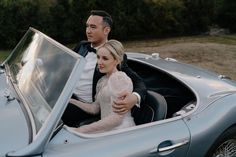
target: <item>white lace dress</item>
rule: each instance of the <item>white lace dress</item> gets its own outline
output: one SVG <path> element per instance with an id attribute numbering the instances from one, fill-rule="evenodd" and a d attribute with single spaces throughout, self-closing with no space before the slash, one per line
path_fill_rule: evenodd
<path id="1" fill-rule="evenodd" d="M 101 120 L 98 121 L 91 124 L 82 126 L 79 128 L 79 132 L 88 133 L 92 133 L 103 132 L 133 126 L 135 125 L 133 118 L 130 111 L 123 115 L 120 115 L 112 111 L 112 103 L 114 99 L 119 99 L 118 97 L 121 92 L 125 91 L 132 92 L 133 88 L 133 85 L 131 79 L 123 72 L 118 71 L 118 72 L 113 73 L 109 78 L 107 76 L 103 76 L 98 82 L 96 91 L 97 91 L 96 99 L 95 103 L 78 106 L 82 109 L 87 112 L 92 114 L 96 114 L 101 113 Z"/>

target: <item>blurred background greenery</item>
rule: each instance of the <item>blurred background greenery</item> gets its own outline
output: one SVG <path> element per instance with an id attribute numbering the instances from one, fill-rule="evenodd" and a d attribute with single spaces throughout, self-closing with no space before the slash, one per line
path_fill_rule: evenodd
<path id="1" fill-rule="evenodd" d="M 75 43 L 85 38 L 85 22 L 91 9 L 99 9 L 105 10 L 111 14 L 114 20 L 114 28 L 110 37 L 122 40 L 132 40 L 158 38 L 184 36 L 202 34 L 208 31 L 213 27 L 226 28 L 229 32 L 234 33 L 236 30 L 236 0 L 128 0 L 59 0 L 0 0 L 0 49 L 12 49 L 29 27 L 33 27 L 41 31 L 63 44 Z M 5 51 L 1 51 L 2 55 Z"/>

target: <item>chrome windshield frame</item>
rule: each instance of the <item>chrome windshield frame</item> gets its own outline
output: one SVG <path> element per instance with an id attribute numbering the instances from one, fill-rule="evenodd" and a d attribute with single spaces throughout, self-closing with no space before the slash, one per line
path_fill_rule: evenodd
<path id="1" fill-rule="evenodd" d="M 33 133 L 33 141 L 25 148 L 21 150 L 7 154 L 10 156 L 25 156 L 35 154 L 40 154 L 43 150 L 52 135 L 54 130 L 59 122 L 62 115 L 68 103 L 74 89 L 74 84 L 76 84 L 79 80 L 80 75 L 83 69 L 85 63 L 85 59 L 68 48 L 57 42 L 51 38 L 37 30 L 31 27 L 27 32 L 33 32 L 37 34 L 46 40 L 51 44 L 66 54 L 68 57 L 66 64 L 60 66 L 65 66 L 64 71 L 62 72 L 66 72 L 66 76 L 62 75 L 61 77 L 66 77 L 62 82 L 64 83 L 60 89 L 60 93 L 57 96 L 50 111 L 51 112 L 45 115 L 49 115 L 43 120 L 42 126 L 37 130 L 35 122 L 35 117 L 33 120 L 34 113 L 30 107 L 30 101 L 25 96 L 22 90 L 24 86 L 20 87 L 19 88 L 19 84 L 20 78 L 12 81 L 14 85 L 19 96 L 27 110 L 32 127 Z M 10 68 L 11 57 L 13 57 L 15 50 L 16 52 L 17 46 L 11 54 L 4 63 L 4 64 Z M 52 61 L 56 61 L 56 59 L 61 59 L 57 65 L 59 65 L 60 61 L 66 59 L 59 56 L 58 58 L 54 57 Z M 56 78 L 54 74 L 53 79 L 49 79 L 51 84 L 55 84 L 52 86 L 54 87 L 56 83 L 52 80 Z M 28 93 L 36 92 L 33 90 L 39 88 L 32 88 L 32 83 L 31 83 L 29 87 L 33 89 Z M 74 60 L 72 64 L 68 62 L 70 58 Z M 36 96 L 31 99 L 38 99 L 37 93 Z M 30 77 L 29 83 L 30 82 L 37 83 L 32 81 Z M 57 70 L 55 67 L 51 70 Z M 71 65 L 68 68 L 67 65 Z M 35 69 L 31 70 L 35 72 Z M 58 78 L 59 81 L 62 78 Z M 53 64 L 49 64 L 49 66 L 51 65 Z M 19 46 L 20 44 L 16 45 Z M 72 70 L 67 70 L 70 69 Z M 48 71 L 51 72 L 53 71 Z"/>

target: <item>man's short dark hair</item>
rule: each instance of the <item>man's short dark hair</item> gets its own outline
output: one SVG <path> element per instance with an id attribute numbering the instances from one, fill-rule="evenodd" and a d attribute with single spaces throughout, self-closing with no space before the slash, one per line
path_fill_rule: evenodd
<path id="1" fill-rule="evenodd" d="M 90 15 L 94 15 L 103 17 L 103 20 L 106 25 L 107 23 L 107 27 L 108 25 L 111 29 L 112 28 L 113 22 L 111 15 L 106 12 L 107 11 L 101 10 L 92 10 L 90 13 Z"/>

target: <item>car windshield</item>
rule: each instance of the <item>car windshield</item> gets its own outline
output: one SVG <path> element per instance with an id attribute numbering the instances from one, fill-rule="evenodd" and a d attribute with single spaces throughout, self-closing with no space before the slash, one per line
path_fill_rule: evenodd
<path id="1" fill-rule="evenodd" d="M 34 119 L 35 129 L 37 133 L 49 116 L 68 80 L 78 58 L 72 56 L 68 51 L 70 50 L 63 46 L 40 32 L 30 28 L 13 51 L 8 59 L 7 58 L 6 66 L 12 81 L 14 83 L 17 90 L 20 94 L 23 103 L 27 104 L 31 112 L 31 116 Z"/>

